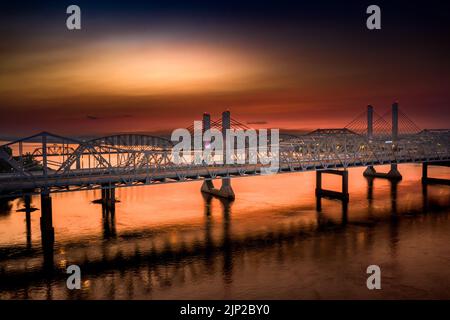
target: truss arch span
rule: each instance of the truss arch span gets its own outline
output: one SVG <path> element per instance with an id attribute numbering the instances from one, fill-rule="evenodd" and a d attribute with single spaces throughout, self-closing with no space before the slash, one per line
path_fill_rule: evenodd
<path id="1" fill-rule="evenodd" d="M 173 144 L 170 140 L 165 138 L 151 135 L 137 134 L 116 134 L 118 135 L 113 135 L 96 138 L 86 141 L 86 144 L 96 146 L 111 147 L 120 149 L 137 150 L 166 150 L 172 148 Z"/>

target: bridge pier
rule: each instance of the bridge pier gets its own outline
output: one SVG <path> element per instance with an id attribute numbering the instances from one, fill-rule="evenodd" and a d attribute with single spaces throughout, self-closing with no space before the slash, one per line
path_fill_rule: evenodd
<path id="1" fill-rule="evenodd" d="M 402 176 L 397 167 L 397 164 L 391 164 L 391 166 L 390 171 L 386 173 L 376 172 L 375 168 L 372 166 L 368 166 L 365 170 L 363 174 L 365 177 L 372 178 L 382 178 L 390 180 L 398 180 L 396 181 L 402 180 Z"/>
<path id="2" fill-rule="evenodd" d="M 373 166 L 368 166 L 363 174 L 366 177 L 372 177 L 383 178 L 391 180 L 402 180 L 402 176 L 397 167 L 397 163 L 392 163 L 389 173 L 378 173 Z M 398 136 L 398 104 L 396 101 L 392 106 L 392 148 L 395 153 L 397 148 Z M 368 119 L 367 117 L 368 125 L 368 129 L 367 136 L 368 134 L 369 143 L 373 140 L 373 107 L 369 105 L 368 108 Z"/>
<path id="3" fill-rule="evenodd" d="M 428 166 L 432 165 L 433 166 L 443 166 L 450 167 L 450 161 L 440 161 L 438 162 L 423 162 L 422 165 L 422 182 L 424 185 L 429 184 L 437 184 L 450 185 L 450 179 L 434 178 L 428 177 Z"/>
<path id="4" fill-rule="evenodd" d="M 220 189 L 215 188 L 212 180 L 204 180 L 204 181 L 201 188 L 201 192 L 207 193 L 216 196 L 227 199 L 234 200 L 235 199 L 235 195 L 231 185 L 231 179 L 228 177 L 222 177 L 222 185 Z"/>
<path id="5" fill-rule="evenodd" d="M 376 171 L 374 167 L 371 164 L 369 167 L 368 165 L 363 173 L 363 176 L 368 177 L 374 177 L 376 175 Z"/>
<path id="6" fill-rule="evenodd" d="M 327 197 L 339 199 L 345 202 L 349 202 L 348 183 L 348 170 L 339 170 L 327 169 L 325 170 L 320 170 L 316 171 L 316 188 L 315 192 L 317 198 L 323 197 Z M 331 174 L 338 175 L 342 177 L 342 192 L 323 189 L 322 186 L 322 174 Z"/>
<path id="7" fill-rule="evenodd" d="M 398 165 L 395 163 L 393 164 L 391 164 L 391 168 L 389 172 L 386 175 L 387 178 L 393 180 L 402 180 L 402 176 L 398 169 Z"/>
<path id="8" fill-rule="evenodd" d="M 370 145 L 372 143 L 373 139 L 373 106 L 369 105 L 367 107 L 367 137 Z M 369 165 L 365 170 L 363 174 L 365 176 L 371 176 L 377 173 L 372 165 Z"/>
<path id="9" fill-rule="evenodd" d="M 101 201 L 102 205 L 106 206 L 109 208 L 115 207 L 115 201 L 116 203 L 115 194 L 115 187 L 113 186 L 108 185 L 106 186 L 102 186 L 101 193 L 101 197 L 102 195 Z"/>

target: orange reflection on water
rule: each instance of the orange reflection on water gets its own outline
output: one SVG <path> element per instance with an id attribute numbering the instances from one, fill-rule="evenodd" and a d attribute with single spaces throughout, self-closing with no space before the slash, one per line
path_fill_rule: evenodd
<path id="1" fill-rule="evenodd" d="M 55 244 L 50 248 L 40 245 L 39 210 L 31 213 L 30 232 L 27 233 L 25 213 L 15 211 L 23 206 L 23 201 L 18 199 L 2 205 L 0 223 L 0 281 L 4 286 L 0 291 L 0 298 L 67 299 L 179 299 L 240 298 L 244 299 L 303 298 L 450 298 L 449 252 L 446 245 L 450 239 L 449 225 L 450 190 L 448 186 L 422 186 L 420 165 L 400 165 L 403 181 L 395 184 L 383 179 L 368 180 L 362 176 L 363 168 L 349 169 L 350 202 L 347 207 L 339 201 L 326 199 L 315 201 L 315 172 L 296 173 L 233 179 L 232 184 L 237 197 L 233 203 L 202 195 L 199 182 L 183 183 L 117 189 L 115 214 L 103 215 L 102 206 L 91 202 L 100 197 L 100 191 L 89 191 L 53 194 L 53 224 L 55 228 Z M 365 286 L 365 267 L 372 263 L 381 264 L 385 276 L 382 292 L 369 292 Z M 75 263 L 84 270 L 83 290 L 72 292 L 65 287 L 65 267 Z M 324 175 L 323 187 L 339 190 L 342 181 L 330 175 Z M 450 169 L 438 168 L 429 173 L 435 177 L 450 178 Z M 33 198 L 33 205 L 39 209 L 39 196 Z M 50 285 L 42 273 L 52 277 Z M 387 167 L 376 170 L 388 171 Z"/>
<path id="2" fill-rule="evenodd" d="M 232 185 L 237 197 L 232 205 L 233 229 L 256 229 L 272 228 L 274 220 L 279 223 L 280 214 L 286 218 L 282 221 L 311 219 L 316 213 L 314 192 L 315 186 L 315 172 L 305 172 L 279 175 L 232 179 Z M 136 233 L 145 229 L 159 229 L 176 230 L 190 226 L 198 226 L 204 224 L 205 200 L 200 192 L 201 182 L 182 183 L 137 187 L 117 188 L 116 194 L 115 227 L 117 233 L 132 232 Z M 52 194 L 53 218 L 57 242 L 83 238 L 99 238 L 103 225 L 100 205 L 92 202 L 100 197 L 100 190 Z M 24 207 L 23 199 L 17 199 L 5 205 L 0 216 L 0 245 L 22 245 L 26 243 L 25 213 L 16 211 Z M 402 189 L 419 182 L 421 173 L 419 165 L 401 165 L 403 179 L 397 187 L 397 206 L 407 208 L 416 206 L 417 194 L 402 191 Z M 368 190 L 368 182 L 362 175 L 363 168 L 349 169 L 350 209 L 364 208 Z M 388 180 L 374 179 L 373 186 L 374 207 L 378 209 L 389 208 L 391 204 L 386 195 L 390 194 L 392 187 Z M 39 217 L 41 212 L 37 210 L 31 213 L 31 231 L 33 243 L 39 243 L 40 239 Z M 341 178 L 333 175 L 323 175 L 323 187 L 339 191 L 341 187 Z M 218 199 L 212 199 L 211 208 L 212 219 L 220 221 L 222 217 L 222 205 Z M 447 168 L 433 168 L 430 175 L 448 178 L 450 174 Z M 40 208 L 39 196 L 32 196 L 32 207 Z M 436 187 L 436 192 L 441 193 L 443 197 L 447 196 L 448 189 Z M 366 214 L 365 210 L 353 210 L 353 217 Z M 336 215 L 336 220 L 340 215 L 339 210 L 329 210 L 331 215 Z M 339 207 L 336 201 L 332 201 L 331 207 Z M 220 186 L 220 180 L 215 180 L 216 186 Z M 387 167 L 376 170 L 387 171 Z"/>

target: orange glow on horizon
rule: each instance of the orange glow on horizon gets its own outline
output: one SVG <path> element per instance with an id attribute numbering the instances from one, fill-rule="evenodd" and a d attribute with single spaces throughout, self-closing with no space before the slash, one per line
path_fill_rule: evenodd
<path id="1" fill-rule="evenodd" d="M 209 92 L 218 92 L 232 90 L 247 90 L 255 86 L 255 79 L 260 75 L 268 72 L 269 67 L 261 62 L 259 57 L 237 50 L 203 44 L 172 43 L 161 41 L 101 41 L 96 44 L 50 52 L 24 53 L 9 60 L 10 72 L 0 77 L 0 82 L 3 93 L 23 94 L 33 98 L 87 95 L 116 95 L 129 96 Z"/>
<path id="2" fill-rule="evenodd" d="M 398 62 L 389 72 L 396 72 L 397 77 L 387 77 L 380 63 L 371 65 L 341 51 L 309 50 L 307 41 L 299 42 L 297 48 L 255 45 L 251 43 L 227 41 L 212 37 L 199 39 L 180 32 L 175 34 L 126 35 L 113 38 L 93 37 L 67 46 L 58 37 L 37 44 L 33 50 L 19 48 L 13 49 L 14 53 L 1 54 L 0 91 L 2 106 L 8 113 L 8 119 L 0 120 L 3 135 L 21 136 L 48 130 L 63 135 L 107 134 L 121 132 L 159 132 L 189 126 L 206 111 L 218 117 L 223 110 L 230 109 L 234 117 L 257 128 L 276 128 L 292 130 L 312 130 L 318 128 L 343 127 L 370 103 L 380 115 L 387 110 L 395 99 L 399 99 L 401 108 L 422 128 L 444 128 L 448 122 L 442 114 L 446 107 L 443 80 L 438 84 L 431 73 L 424 73 L 420 80 L 403 71 L 409 63 Z"/>

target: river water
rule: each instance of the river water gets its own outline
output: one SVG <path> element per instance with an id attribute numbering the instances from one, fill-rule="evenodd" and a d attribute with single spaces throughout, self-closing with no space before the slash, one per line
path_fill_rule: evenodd
<path id="1" fill-rule="evenodd" d="M 319 204 L 314 195 L 315 172 L 293 173 L 270 176 L 239 178 L 231 180 L 237 199 L 232 203 L 200 194 L 201 182 L 194 182 L 123 188 L 116 189 L 117 201 L 114 212 L 102 212 L 102 205 L 92 202 L 100 197 L 100 190 L 52 194 L 55 243 L 50 248 L 41 244 L 39 195 L 31 198 L 34 209 L 27 219 L 22 198 L 0 202 L 0 299 L 266 299 L 425 299 L 450 299 L 450 187 L 433 185 L 423 187 L 420 181 L 422 168 L 418 165 L 399 165 L 404 180 L 397 184 L 382 179 L 368 180 L 362 176 L 363 168 L 349 169 L 350 202 L 347 207 L 337 200 L 322 199 Z M 66 286 L 66 268 L 73 263 L 81 267 L 81 290 L 69 290 Z M 381 290 L 368 290 L 366 284 L 368 265 L 378 265 L 381 269 Z M 323 187 L 338 190 L 340 183 L 339 176 L 324 176 Z M 429 175 L 450 179 L 450 168 L 429 168 Z"/>

